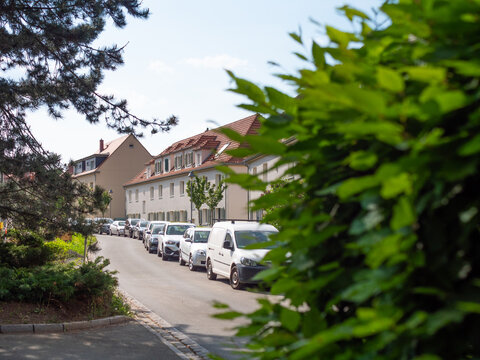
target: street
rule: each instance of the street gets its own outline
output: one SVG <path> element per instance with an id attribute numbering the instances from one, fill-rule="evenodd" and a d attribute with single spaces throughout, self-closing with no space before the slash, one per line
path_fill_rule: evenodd
<path id="1" fill-rule="evenodd" d="M 242 342 L 233 336 L 235 332 L 232 328 L 242 323 L 242 319 L 230 320 L 219 320 L 211 317 L 212 314 L 220 312 L 211 305 L 216 301 L 228 304 L 233 311 L 248 312 L 255 310 L 258 306 L 256 299 L 268 296 L 261 294 L 257 294 L 244 290 L 233 290 L 230 286 L 227 279 L 220 277 L 215 281 L 208 280 L 204 270 L 191 272 L 187 266 L 179 266 L 178 261 L 172 260 L 165 262 L 154 254 L 150 254 L 144 249 L 142 241 L 125 237 L 102 235 L 96 235 L 100 245 L 101 250 L 97 255 L 107 257 L 111 262 L 109 269 L 118 271 L 119 286 L 173 326 L 213 353 L 226 358 L 235 358 L 233 351 L 242 346 Z"/>

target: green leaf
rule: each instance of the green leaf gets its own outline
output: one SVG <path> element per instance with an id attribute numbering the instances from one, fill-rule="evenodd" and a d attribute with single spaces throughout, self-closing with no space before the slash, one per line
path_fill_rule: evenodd
<path id="1" fill-rule="evenodd" d="M 405 85 L 402 77 L 399 73 L 394 70 L 384 67 L 377 67 L 377 81 L 380 87 L 387 90 L 395 93 L 402 92 L 404 89 Z"/>
<path id="2" fill-rule="evenodd" d="M 367 255 L 366 262 L 371 268 L 376 269 L 389 258 L 399 252 L 401 243 L 402 236 L 399 234 L 393 234 L 384 238 L 373 246 L 370 250 Z"/>
<path id="3" fill-rule="evenodd" d="M 228 90 L 243 95 L 245 95 L 252 100 L 257 103 L 265 103 L 265 95 L 260 87 L 259 87 L 252 82 L 247 80 L 236 77 L 231 71 L 226 71 L 229 75 L 234 81 L 237 87 L 237 88 Z"/>
<path id="4" fill-rule="evenodd" d="M 311 48 L 312 55 L 315 65 L 318 69 L 324 69 L 326 63 L 325 58 L 325 53 L 324 49 L 319 46 L 314 40 L 312 43 L 312 50 Z"/>
<path id="5" fill-rule="evenodd" d="M 413 185 L 412 177 L 408 173 L 403 173 L 393 177 L 389 178 L 385 180 L 382 184 L 381 192 L 381 196 L 385 199 L 390 199 L 395 197 L 403 193 L 407 195 L 411 194 Z"/>
<path id="6" fill-rule="evenodd" d="M 412 360 L 442 360 L 442 358 L 436 355 L 432 354 L 423 354 L 419 356 L 417 356 Z"/>
<path id="7" fill-rule="evenodd" d="M 275 282 L 271 289 L 271 294 L 276 295 L 284 294 L 284 293 L 296 288 L 298 288 L 298 282 L 293 279 L 288 278 L 284 278 Z"/>
<path id="8" fill-rule="evenodd" d="M 338 187 L 337 191 L 337 195 L 342 199 L 346 199 L 361 192 L 365 190 L 376 186 L 380 184 L 380 181 L 374 176 L 363 176 L 365 177 L 351 178 L 346 180 Z"/>
<path id="9" fill-rule="evenodd" d="M 290 114 L 292 114 L 294 109 L 295 100 L 286 94 L 285 94 L 274 88 L 270 87 L 265 87 L 268 97 L 270 103 L 277 108 L 285 111 Z"/>
<path id="10" fill-rule="evenodd" d="M 229 312 L 220 313 L 212 315 L 213 317 L 218 319 L 229 320 L 237 318 L 243 316 L 243 314 L 239 312 L 233 311 L 227 311 Z"/>
<path id="11" fill-rule="evenodd" d="M 458 151 L 458 154 L 462 156 L 468 156 L 479 153 L 480 151 L 480 134 L 474 136 L 471 140 L 467 141 L 464 145 L 462 145 Z"/>
<path id="12" fill-rule="evenodd" d="M 429 66 L 421 66 L 417 67 L 408 67 L 401 69 L 409 75 L 410 80 L 418 81 L 428 83 L 440 83 L 444 81 L 446 77 L 446 69 L 444 68 Z"/>
<path id="13" fill-rule="evenodd" d="M 354 17 L 358 17 L 365 20 L 370 20 L 370 18 L 363 12 L 353 8 L 347 5 L 342 6 L 344 7 L 338 8 L 339 10 L 344 12 L 345 16 L 351 21 L 353 21 Z"/>
<path id="14" fill-rule="evenodd" d="M 290 35 L 289 36 L 297 42 L 302 45 L 303 45 L 303 42 L 301 38 L 301 35 L 297 34 L 293 32 L 292 32 L 288 34 Z"/>
<path id="15" fill-rule="evenodd" d="M 458 309 L 465 312 L 471 313 L 480 314 L 480 302 L 457 302 L 457 309 Z"/>
<path id="16" fill-rule="evenodd" d="M 301 320 L 301 315 L 296 311 L 291 310 L 286 308 L 282 308 L 280 315 L 280 320 L 283 326 L 289 330 L 293 332 L 297 330 Z"/>
<path id="17" fill-rule="evenodd" d="M 412 225 L 416 218 L 413 207 L 407 197 L 402 196 L 394 207 L 393 212 L 393 216 L 391 220 L 390 225 L 393 230 L 397 230 L 405 226 Z"/>
<path id="18" fill-rule="evenodd" d="M 356 41 L 358 40 L 354 34 L 341 31 L 335 28 L 330 26 L 326 26 L 326 32 L 331 41 L 338 44 L 340 48 L 346 48 L 351 41 Z"/>
<path id="19" fill-rule="evenodd" d="M 377 162 L 378 158 L 376 154 L 372 152 L 360 151 L 355 151 L 357 152 L 352 152 L 346 160 L 346 162 L 352 169 L 362 171 L 369 169 L 374 166 Z"/>

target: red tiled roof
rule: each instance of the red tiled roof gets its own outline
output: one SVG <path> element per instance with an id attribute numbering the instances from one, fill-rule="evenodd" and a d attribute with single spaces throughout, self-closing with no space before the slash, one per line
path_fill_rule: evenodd
<path id="1" fill-rule="evenodd" d="M 236 121 L 218 128 L 210 130 L 176 142 L 168 147 L 158 155 L 153 158 L 156 159 L 176 153 L 180 151 L 189 149 L 194 150 L 220 150 L 228 143 L 228 147 L 223 150 L 232 150 L 244 146 L 230 139 L 225 135 L 218 131 L 222 128 L 228 128 L 234 130 L 241 135 L 252 135 L 256 134 L 260 126 L 257 114 L 250 116 Z M 189 171 L 212 167 L 220 163 L 231 164 L 240 164 L 244 158 L 236 158 L 223 151 L 217 157 L 215 151 L 203 161 L 202 166 L 184 168 L 177 170 L 172 170 L 166 173 L 151 176 L 147 179 L 145 174 L 147 169 L 145 168 L 139 174 L 124 185 L 125 186 L 153 180 L 179 174 L 188 173 Z M 154 168 L 151 172 L 154 173 Z M 174 166 L 172 161 L 172 167 Z"/>

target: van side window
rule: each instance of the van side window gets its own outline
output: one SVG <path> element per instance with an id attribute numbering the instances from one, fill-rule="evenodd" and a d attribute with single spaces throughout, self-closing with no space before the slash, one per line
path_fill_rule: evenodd
<path id="1" fill-rule="evenodd" d="M 227 241 L 231 243 L 232 245 L 232 238 L 230 233 L 227 233 L 225 237 L 225 240 L 223 241 Z"/>

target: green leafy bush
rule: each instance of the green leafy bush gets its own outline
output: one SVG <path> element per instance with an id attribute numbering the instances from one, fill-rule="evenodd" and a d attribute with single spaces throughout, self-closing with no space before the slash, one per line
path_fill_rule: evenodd
<path id="1" fill-rule="evenodd" d="M 53 251 L 56 255 L 56 259 L 66 259 L 74 257 L 83 257 L 84 251 L 85 242 L 85 238 L 80 234 L 76 233 L 72 235 L 71 240 L 63 240 L 57 237 L 55 240 L 46 242 L 45 245 Z M 96 242 L 96 238 L 90 235 L 87 240 L 87 247 L 89 247 Z"/>
<path id="2" fill-rule="evenodd" d="M 359 30 L 353 33 L 325 27 L 331 43 L 323 47 L 314 42 L 310 47 L 297 33 L 291 36 L 310 53 L 298 55 L 308 63 L 297 75 L 279 75 L 295 87 L 296 97 L 291 97 L 271 87 L 262 88 L 231 74 L 236 85 L 235 92 L 246 95 L 252 102 L 241 106 L 265 115 L 260 135 L 255 138 L 229 134 L 237 141 L 250 143 L 250 153 L 279 155 L 279 165 L 293 163 L 290 173 L 299 177 L 255 202 L 256 209 L 270 209 L 266 221 L 276 221 L 282 229 L 276 238 L 282 245 L 266 255 L 273 266 L 259 276 L 270 285 L 272 294 L 282 295 L 285 300 L 274 304 L 262 299 L 259 310 L 248 315 L 251 324 L 240 329 L 238 334 L 251 336 L 249 357 L 268 359 L 480 359 L 480 301 L 480 200 L 478 187 L 480 183 L 480 46 L 480 2 L 467 0 L 446 1 L 442 0 L 419 1 L 403 0 L 398 2 L 386 2 L 380 9 L 389 19 L 379 28 L 363 13 L 346 6 L 341 9 Z M 229 182 L 264 190 L 266 185 L 243 174 L 229 173 Z M 295 139 L 291 146 L 284 145 L 284 139 Z"/>
<path id="3" fill-rule="evenodd" d="M 8 234 L 10 241 L 5 243 L 1 242 L 0 245 L 0 266 L 19 267 L 27 267 L 44 265 L 55 258 L 55 251 L 49 247 L 45 245 L 44 239 L 39 235 L 33 232 L 27 231 L 10 230 Z"/>
<path id="4" fill-rule="evenodd" d="M 30 302 L 47 303 L 53 300 L 65 303 L 73 299 L 94 302 L 103 297 L 112 298 L 117 282 L 113 272 L 105 270 L 109 263 L 108 259 L 98 258 L 95 261 L 84 264 L 79 267 L 75 267 L 73 263 L 65 264 L 49 264 L 32 268 L 16 268 L 0 267 L 0 301 L 23 301 Z"/>

